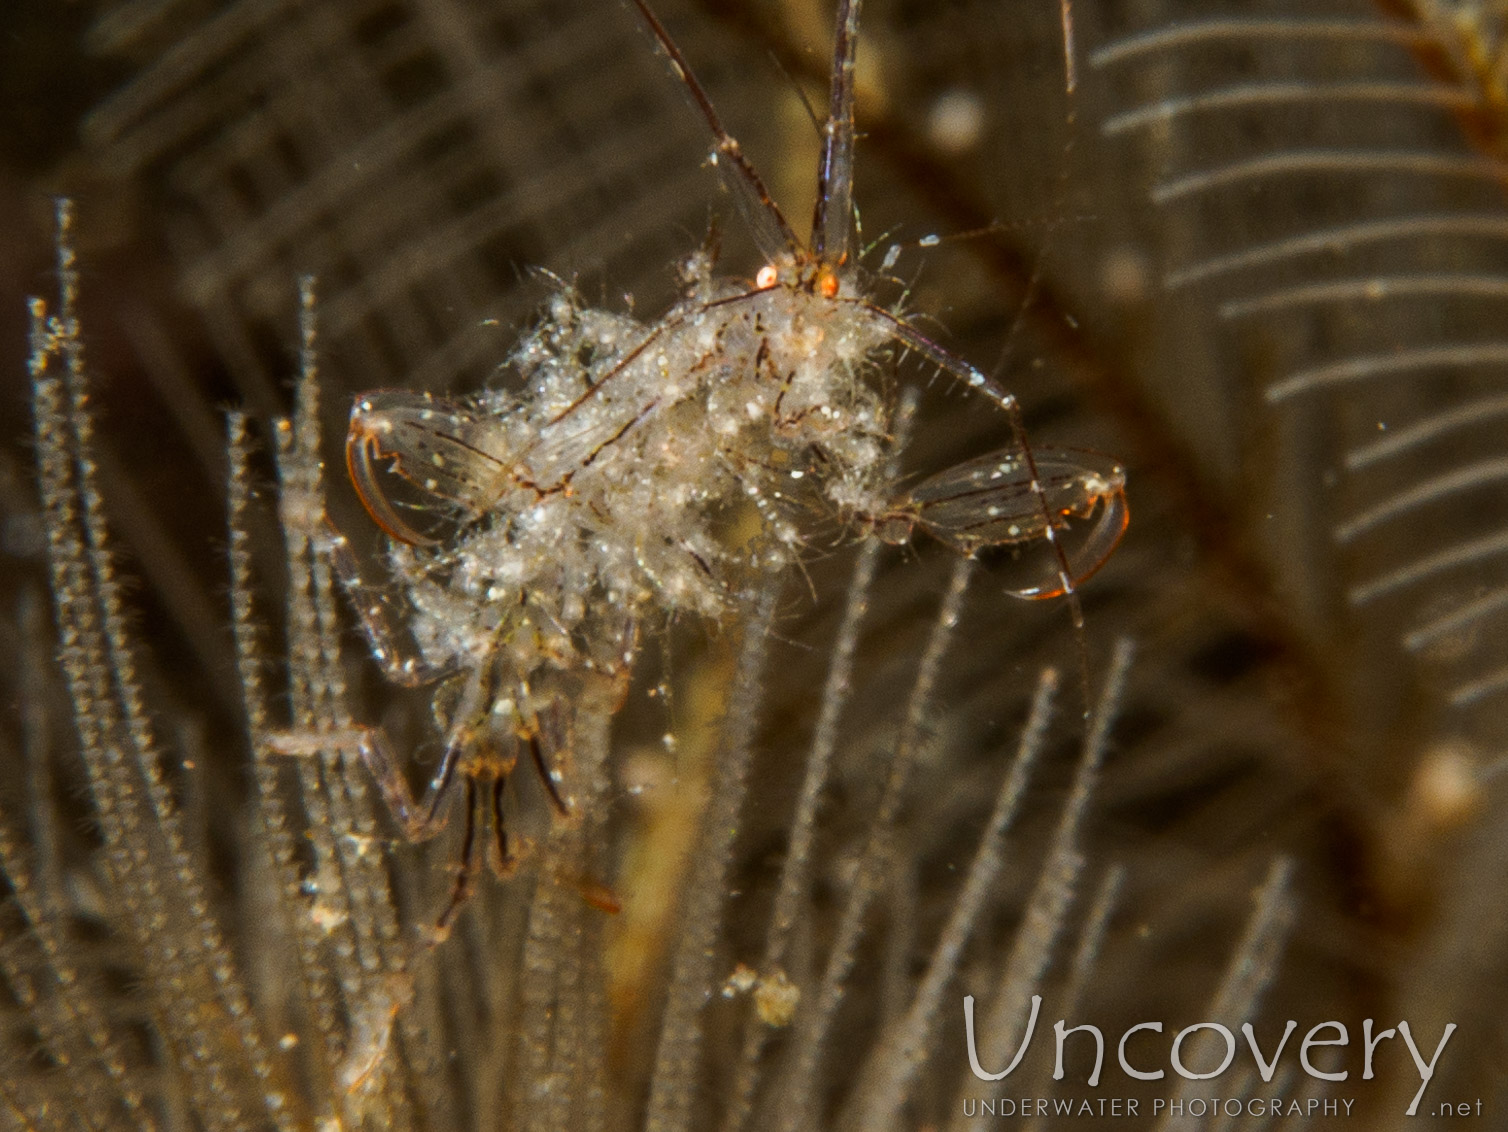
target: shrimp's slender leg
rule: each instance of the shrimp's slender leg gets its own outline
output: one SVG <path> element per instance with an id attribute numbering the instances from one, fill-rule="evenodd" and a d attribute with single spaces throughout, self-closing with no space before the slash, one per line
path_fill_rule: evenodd
<path id="1" fill-rule="evenodd" d="M 461 753 L 472 740 L 470 728 L 460 729 L 452 735 L 438 768 L 419 799 L 415 799 L 406 779 L 381 730 L 369 726 L 353 725 L 340 731 L 291 731 L 276 733 L 269 740 L 272 751 L 282 755 L 308 757 L 333 749 L 353 753 L 359 756 L 378 785 L 388 809 L 408 841 L 421 842 L 434 838 L 445 826 L 448 819 L 442 808 Z"/>
<path id="2" fill-rule="evenodd" d="M 273 734 L 268 744 L 276 754 L 309 757 L 333 749 L 359 756 L 378 785 L 388 809 L 409 842 L 423 842 L 436 836 L 447 824 L 443 806 L 459 760 L 473 740 L 474 728 L 468 725 L 453 728 L 440 763 L 421 797 L 416 799 L 381 730 L 360 724 L 333 731 L 293 730 Z M 364 582 L 349 542 L 327 515 L 321 515 L 317 525 L 317 550 L 327 556 L 360 621 L 371 652 L 390 682 L 409 687 L 424 686 L 454 673 L 454 668 L 429 664 L 394 626 L 389 597 L 383 589 Z"/>
<path id="3" fill-rule="evenodd" d="M 421 687 L 455 673 L 455 665 L 433 665 L 423 657 L 405 634 L 396 628 L 391 598 L 385 588 L 368 583 L 362 578 L 356 556 L 345 536 L 326 515 L 323 519 L 324 532 L 320 547 L 327 555 L 359 621 L 371 652 L 387 679 L 403 687 Z"/>
<path id="4" fill-rule="evenodd" d="M 899 317 L 864 300 L 839 300 L 851 302 L 887 328 L 892 336 L 919 353 L 966 386 L 980 393 L 1005 411 L 1011 426 L 1013 443 L 1020 450 L 1030 478 L 1029 488 L 1039 507 L 1045 537 L 1052 547 L 1061 587 L 1059 592 L 1042 596 L 1064 596 L 1070 598 L 1075 625 L 1082 629 L 1082 613 L 1076 599 L 1076 588 L 1067 557 L 1058 539 L 1046 493 L 1042 485 L 1017 398 L 984 373 L 923 335 Z"/>
<path id="5" fill-rule="evenodd" d="M 466 781 L 466 810 L 461 859 L 449 902 L 436 923 L 436 933 L 440 940 L 448 936 L 456 914 L 474 892 L 476 875 L 479 870 L 476 833 L 477 810 L 480 803 L 474 778 L 467 776 Z"/>
<path id="6" fill-rule="evenodd" d="M 1066 552 L 1062 546 L 1027 434 L 1018 400 L 995 380 L 923 335 L 898 316 L 864 300 L 838 300 L 852 303 L 888 329 L 894 338 L 916 351 L 967 387 L 980 393 L 1005 411 L 1010 422 L 1013 443 L 1020 451 L 1030 479 L 1029 489 L 1037 503 L 1045 537 L 1051 549 L 1059 578 L 1060 590 L 1043 596 L 1062 596 L 1066 599 L 1078 639 L 1084 718 L 1090 715 L 1090 686 L 1087 647 L 1084 643 L 1084 621 L 1082 608 Z"/>
<path id="7" fill-rule="evenodd" d="M 332 732 L 287 732 L 272 738 L 272 748 L 279 753 L 306 756 L 333 748 L 353 751 L 360 756 L 379 785 L 386 804 L 408 840 L 415 842 L 431 839 L 446 826 L 445 806 L 456 772 L 463 758 L 475 748 L 479 732 L 485 725 L 488 684 L 480 679 L 472 681 L 466 688 L 438 766 L 419 799 L 415 799 L 403 773 L 379 729 L 359 725 Z"/>
<path id="8" fill-rule="evenodd" d="M 556 811 L 563 817 L 570 815 L 570 807 L 562 796 L 556 778 L 556 772 L 552 771 L 547 764 L 538 733 L 530 735 L 527 741 L 532 761 Z"/>
<path id="9" fill-rule="evenodd" d="M 512 874 L 517 865 L 517 858 L 511 849 L 507 832 L 503 800 L 506 778 L 500 776 L 493 779 L 490 790 L 491 818 L 494 836 L 493 846 L 495 855 L 491 861 L 492 869 L 497 876 L 504 877 Z"/>

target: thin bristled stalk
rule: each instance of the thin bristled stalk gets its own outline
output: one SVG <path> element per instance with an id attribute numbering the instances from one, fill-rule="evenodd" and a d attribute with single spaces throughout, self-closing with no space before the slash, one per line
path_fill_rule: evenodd
<path id="1" fill-rule="evenodd" d="M 760 972 L 767 979 L 784 972 L 793 929 L 804 902 L 808 899 L 818 813 L 839 739 L 841 718 L 853 692 L 854 661 L 862 622 L 866 616 L 883 543 L 870 536 L 860 546 L 847 588 L 843 614 L 832 646 L 817 719 L 804 765 L 805 769 L 768 928 Z M 750 1116 L 761 1075 L 761 1057 L 771 1030 L 755 1009 L 746 1016 L 742 1048 L 728 1094 L 722 1125 L 723 1132 L 742 1132 Z M 897 413 L 885 478 L 895 481 L 900 455 L 906 448 L 914 421 L 917 398 L 915 389 L 907 391 Z"/>
<path id="2" fill-rule="evenodd" d="M 1229 960 L 1221 982 L 1213 995 L 1204 1017 L 1222 1024 L 1230 1031 L 1239 1031 L 1242 1021 L 1254 1017 L 1264 993 L 1278 972 L 1283 947 L 1297 911 L 1290 890 L 1294 862 L 1284 856 L 1273 860 L 1265 880 L 1256 895 L 1255 906 L 1242 937 Z M 1201 1122 L 1187 1114 L 1188 1101 L 1200 1093 L 1200 1082 L 1184 1078 L 1175 1096 L 1182 1103 L 1175 1108 L 1175 1097 L 1170 1097 L 1166 1115 L 1159 1125 L 1160 1132 L 1190 1132 L 1201 1127 Z M 1200 1045 L 1208 1049 L 1215 1036 L 1207 1031 L 1195 1035 L 1185 1056 L 1189 1063 L 1200 1064 Z"/>
<path id="3" fill-rule="evenodd" d="M 19 624 L 27 659 L 22 676 L 27 693 L 21 708 L 27 782 L 29 852 L 16 844 L 8 830 L 0 823 L 0 869 L 10 884 L 13 898 L 41 959 L 37 972 L 54 989 L 41 995 L 44 1004 L 28 1009 L 55 1062 L 62 1067 L 79 1113 L 91 1113 L 94 1123 L 102 1128 L 111 1122 L 102 1114 L 117 1104 L 133 1127 L 148 1129 L 157 1127 L 140 1088 L 132 1081 L 123 1054 L 93 993 L 94 987 L 81 972 L 77 953 L 60 926 L 66 923 L 56 825 L 48 772 L 50 722 L 45 708 L 47 659 L 41 603 L 29 592 L 22 594 Z"/>
<path id="4" fill-rule="evenodd" d="M 27 771 L 26 786 L 27 835 L 31 848 L 34 887 L 41 910 L 61 923 L 65 905 L 59 819 L 52 801 L 54 747 L 57 737 L 52 715 L 48 708 L 50 685 L 53 680 L 54 645 L 48 620 L 46 599 L 30 587 L 22 592 L 18 606 L 18 629 L 22 638 L 21 703 L 20 708 L 21 738 Z"/>
<path id="5" fill-rule="evenodd" d="M 105 833 L 113 883 L 152 977 L 149 984 L 165 997 L 156 1002 L 159 1021 L 175 1040 L 200 1114 L 213 1127 L 245 1126 L 248 1098 L 280 1127 L 290 1127 L 283 1102 L 288 1092 L 264 1046 L 249 1002 L 209 908 L 203 878 L 187 854 L 142 703 L 96 478 L 88 384 L 76 311 L 77 279 L 71 240 L 71 205 L 61 201 L 58 208 L 59 313 L 48 318 L 44 303 L 33 301 L 32 360 L 39 465 L 63 661 L 93 799 Z M 258 1082 L 248 1089 L 238 1079 Z"/>
<path id="6" fill-rule="evenodd" d="M 610 712 L 606 706 L 583 702 L 573 705 L 574 804 L 577 814 L 550 837 L 535 881 L 522 960 L 517 1022 L 519 1083 L 513 1087 L 524 1128 L 545 1132 L 564 1127 L 590 1132 L 605 1122 L 607 1006 L 603 992 L 603 916 L 571 883 L 600 875 L 610 780 L 606 762 L 610 744 Z"/>
<path id="7" fill-rule="evenodd" d="M 308 416 L 315 393 L 309 382 L 300 382 L 296 422 L 279 421 L 275 432 L 280 479 L 279 510 L 284 535 L 288 576 L 289 695 L 292 728 L 311 732 L 332 721 L 317 714 L 313 689 L 316 679 L 309 658 L 319 652 L 310 561 L 313 555 L 309 532 L 317 529 L 322 506 L 317 468 L 317 418 Z M 315 905 L 306 912 L 310 929 L 322 924 L 345 925 L 350 919 L 349 898 L 339 876 L 335 833 L 325 780 L 338 772 L 334 751 L 295 760 L 307 827 L 306 836 L 313 849 L 314 871 L 306 885 L 313 893 Z M 317 1026 L 327 1046 L 330 1063 L 338 1066 L 349 1051 L 335 1003 L 345 987 L 355 985 L 356 975 L 347 934 L 338 927 L 323 933 L 325 979 L 311 984 Z"/>
<path id="8" fill-rule="evenodd" d="M 1080 845 L 1082 825 L 1098 782 L 1111 728 L 1124 693 L 1134 649 L 1124 639 L 1116 644 L 1100 697 L 1085 736 L 1076 774 L 1010 952 L 992 983 L 995 988 L 994 1001 L 979 1031 L 996 1036 L 996 1045 L 979 1058 L 984 1065 L 995 1063 L 995 1048 L 1010 1048 L 1019 1040 L 1017 1020 L 1026 1016 L 1026 1007 L 1048 967 L 1065 924 L 1085 861 Z M 977 1125 L 965 1115 L 964 1097 L 978 1096 L 978 1081 L 965 1070 L 956 1089 L 952 1130 L 959 1132 Z M 992 1085 L 994 1096 L 1004 1095 L 1001 1082 Z"/>
<path id="9" fill-rule="evenodd" d="M 807 1124 L 818 1098 L 817 1078 L 826 1038 L 841 1004 L 873 900 L 877 896 L 892 865 L 895 828 L 912 769 L 920 753 L 927 724 L 935 708 L 934 695 L 944 657 L 954 637 L 964 599 L 975 565 L 971 558 L 960 558 L 953 566 L 948 587 L 921 658 L 884 783 L 813 1004 L 798 1016 L 794 1048 L 779 1099 L 781 1128 L 793 1132 Z"/>
<path id="10" fill-rule="evenodd" d="M 364 767 L 346 755 L 354 729 L 343 674 L 333 573 L 322 543 L 327 538 L 320 448 L 314 280 L 302 279 L 300 370 L 293 421 L 280 421 L 276 429 L 282 523 L 285 534 L 289 575 L 290 696 L 295 729 L 306 734 L 327 734 L 330 745 L 316 757 L 296 757 L 315 860 L 316 903 L 310 914 L 328 918 L 332 973 L 346 1007 L 347 1025 L 336 1084 L 346 1092 L 341 1104 L 366 1119 L 380 1119 L 388 1127 L 409 1127 L 415 1122 L 410 1085 L 435 1108 L 444 1102 L 434 1094 L 437 1061 L 432 1038 L 404 1027 L 402 1004 L 413 996 L 408 949 L 400 937 Z M 402 1049 L 429 1073 L 403 1073 L 406 1058 L 391 1056 L 395 1026 L 406 1036 Z"/>
<path id="11" fill-rule="evenodd" d="M 184 1055 L 180 1065 L 197 1096 L 208 1096 L 203 1045 L 195 1040 L 192 1025 L 193 1003 L 171 973 L 177 961 L 176 951 L 160 934 L 167 929 L 160 884 L 149 844 L 134 812 L 139 805 L 118 736 L 119 724 L 110 696 L 108 661 L 89 584 L 61 381 L 52 371 L 60 328 L 51 325 L 39 300 L 33 304 L 33 408 L 37 442 L 38 476 L 47 531 L 61 664 L 73 708 L 82 759 L 90 781 L 95 811 L 105 839 L 103 863 L 107 876 L 119 891 L 130 885 L 130 896 L 123 896 L 123 927 L 153 978 L 154 1012 L 179 1042 Z"/>
<path id="12" fill-rule="evenodd" d="M 765 579 L 745 620 L 743 642 L 720 734 L 716 769 L 693 860 L 695 864 L 680 911 L 681 934 L 673 958 L 668 994 L 644 1127 L 649 1132 L 684 1132 L 697 1126 L 697 1085 L 700 1079 L 704 1037 L 701 1015 L 712 993 L 713 967 L 727 903 L 727 879 L 741 812 L 766 681 L 764 671 L 773 616 L 782 578 L 776 573 Z"/>
<path id="13" fill-rule="evenodd" d="M 244 1058 L 267 1095 L 281 1095 L 285 1088 L 273 1085 L 274 1069 L 238 975 L 208 905 L 207 889 L 198 866 L 187 852 L 179 818 L 161 769 L 157 743 L 151 731 L 135 669 L 134 644 L 128 637 L 121 589 L 108 548 L 108 529 L 97 481 L 90 397 L 76 312 L 77 279 L 71 242 L 71 203 L 60 202 L 58 215 L 65 385 L 69 400 L 78 489 L 93 585 L 102 619 L 115 701 L 120 706 L 136 765 L 146 789 L 150 820 L 163 841 L 165 870 L 174 890 L 166 905 L 175 921 L 167 928 L 192 949 L 211 978 L 240 1044 L 234 1052 Z M 278 1117 L 281 1105 L 274 1103 L 270 1114 L 280 1126 L 291 1127 Z"/>
<path id="14" fill-rule="evenodd" d="M 288 761 L 272 753 L 268 742 L 272 729 L 264 678 L 263 646 L 253 598 L 249 520 L 251 501 L 248 424 L 246 416 L 236 411 L 228 416 L 229 516 L 232 621 L 248 735 L 252 756 L 261 847 L 272 865 L 273 906 L 287 920 L 286 931 L 294 943 L 300 977 L 290 981 L 298 1000 L 295 1007 L 320 1040 L 306 1043 L 306 1071 L 312 1075 L 316 1094 L 328 1098 L 335 1096 L 334 1068 L 338 1055 L 333 982 L 320 956 L 322 933 L 304 910 L 305 901 L 295 854 L 295 833 L 279 783 L 279 768 Z M 333 1108 L 319 1112 L 320 1119 L 333 1119 Z"/>
<path id="15" fill-rule="evenodd" d="M 887 1132 L 899 1121 L 917 1075 L 925 1064 L 946 988 L 959 976 L 959 959 L 1005 863 L 1003 839 L 1017 817 L 1032 770 L 1044 744 L 1059 676 L 1050 668 L 1041 675 L 1015 757 L 1004 778 L 982 838 L 906 1015 L 885 1033 L 852 1091 L 858 1106 L 841 1125 L 856 1132 Z"/>
<path id="16" fill-rule="evenodd" d="M 1126 869 L 1121 865 L 1114 865 L 1105 872 L 1085 920 L 1066 980 L 1057 998 L 1064 1017 L 1073 1017 L 1084 997 L 1103 947 L 1110 920 L 1126 876 Z M 1026 1132 L 1045 1132 L 1048 1123 L 1044 1115 L 1036 1113 L 1026 1127 Z M 1047 1084 L 1044 1080 L 1038 1087 L 1045 1090 Z"/>
<path id="17" fill-rule="evenodd" d="M 157 1127 L 144 1106 L 140 1092 L 130 1083 L 119 1051 L 114 1048 L 105 1023 L 65 951 L 57 925 L 41 908 L 19 849 L 0 826 L 0 869 L 10 884 L 13 898 L 25 918 L 26 934 L 0 941 L 0 973 L 59 1069 L 73 1111 L 90 1129 L 107 1129 L 118 1119 L 112 1111 L 117 1102 L 124 1103 L 131 1126 L 144 1129 Z M 42 952 L 39 963 L 27 955 L 34 947 Z"/>

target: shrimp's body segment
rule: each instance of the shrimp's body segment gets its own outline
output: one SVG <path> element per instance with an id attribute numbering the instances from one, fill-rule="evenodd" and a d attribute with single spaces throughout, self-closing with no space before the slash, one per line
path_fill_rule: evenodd
<path id="1" fill-rule="evenodd" d="M 720 619 L 737 609 L 751 572 L 785 568 L 803 552 L 802 515 L 814 509 L 861 522 L 896 542 L 920 527 L 966 555 L 990 545 L 1046 543 L 1043 574 L 1012 592 L 1027 598 L 1068 596 L 1109 557 L 1125 527 L 1124 475 L 1114 462 L 1091 453 L 1029 447 L 1015 398 L 984 374 L 921 335 L 899 314 L 866 299 L 866 278 L 852 256 L 853 64 L 860 0 L 841 0 L 811 244 L 799 242 L 683 58 L 644 0 L 633 1 L 710 127 L 713 157 L 767 259 L 752 281 L 719 279 L 705 250 L 683 265 L 684 297 L 653 324 L 589 307 L 564 286 L 509 360 L 521 383 L 453 401 L 396 389 L 362 394 L 352 410 L 346 459 L 353 485 L 372 518 L 391 540 L 388 561 L 398 591 L 391 597 L 363 583 L 343 535 L 331 528 L 328 549 L 378 660 L 392 679 L 407 684 L 437 683 L 437 713 L 447 731 L 441 764 L 418 800 L 375 732 L 359 731 L 351 743 L 375 774 L 405 836 L 418 841 L 438 833 L 459 785 L 465 792 L 464 863 L 441 924 L 447 924 L 473 888 L 479 824 L 494 826 L 493 868 L 507 874 L 516 856 L 503 830 L 502 784 L 521 756 L 536 768 L 562 818 L 572 814 L 569 762 L 573 718 L 585 710 L 614 711 L 635 661 L 640 626 L 683 615 Z M 936 475 L 903 494 L 884 481 L 891 407 L 875 374 L 901 349 L 914 352 L 1003 409 L 1012 435 L 1008 449 Z M 453 529 L 443 539 L 411 521 L 384 485 L 395 474 Z M 761 520 L 759 536 L 736 545 L 727 537 L 731 517 L 752 503 Z M 1089 532 L 1069 545 L 1059 536 L 1075 524 Z M 304 745 L 294 737 L 279 744 L 291 754 Z"/>

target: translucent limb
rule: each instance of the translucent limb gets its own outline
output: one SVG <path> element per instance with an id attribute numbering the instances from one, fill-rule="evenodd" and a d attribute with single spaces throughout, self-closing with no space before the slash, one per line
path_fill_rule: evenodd
<path id="1" fill-rule="evenodd" d="M 327 517 L 322 516 L 323 536 L 320 549 L 325 552 L 358 618 L 372 654 L 388 680 L 403 687 L 421 687 L 455 674 L 457 666 L 432 664 L 418 651 L 407 634 L 395 627 L 392 598 L 387 589 L 364 581 L 355 554 L 346 538 Z"/>
<path id="2" fill-rule="evenodd" d="M 1124 491 L 1124 473 L 1113 463 L 1104 475 L 1087 479 L 1076 472 L 1063 481 L 1076 493 L 1105 503 L 1105 510 L 1082 554 L 1083 568 L 1078 575 L 1060 538 L 1061 511 L 1055 522 L 1053 505 L 1039 462 L 1028 439 L 1018 399 L 989 376 L 924 336 L 901 318 L 864 300 L 837 300 L 851 303 L 887 329 L 892 337 L 915 350 L 961 383 L 985 396 L 1006 412 L 1014 438 L 1009 458 L 987 457 L 998 466 L 1005 462 L 1016 469 L 1011 475 L 1001 474 L 1026 490 L 1019 507 L 1014 508 L 1019 529 L 1024 516 L 1032 516 L 1026 526 L 1034 526 L 1049 545 L 1057 575 L 1056 583 L 1035 584 L 1013 591 L 1018 596 L 1034 599 L 1065 597 L 1077 637 L 1083 719 L 1090 718 L 1090 674 L 1082 608 L 1076 584 L 1100 568 L 1115 549 L 1128 522 Z M 970 555 L 981 547 L 957 547 Z M 1009 532 L 1010 523 L 1000 529 Z"/>
<path id="3" fill-rule="evenodd" d="M 480 870 L 476 833 L 477 810 L 480 803 L 475 780 L 469 777 L 466 781 L 465 820 L 461 858 L 449 901 L 437 921 L 435 929 L 437 941 L 447 938 L 458 912 L 474 893 L 477 874 Z M 501 839 L 502 831 L 500 824 L 496 829 L 497 836 Z M 493 787 L 501 787 L 500 779 Z"/>
<path id="4" fill-rule="evenodd" d="M 1027 436 L 1018 399 L 986 374 L 927 338 L 899 317 L 864 300 L 839 300 L 850 302 L 886 328 L 893 337 L 919 353 L 966 386 L 982 394 L 1006 412 L 1013 432 L 1013 447 L 1018 453 L 1027 491 L 1034 504 L 1041 535 L 1050 545 L 1057 569 L 1059 583 L 1057 589 L 1023 594 L 1032 597 L 1067 596 L 1076 628 L 1083 628 L 1082 612 L 1076 596 L 1076 584 L 1068 558 L 1060 542 L 1047 492 L 1043 485 L 1037 460 Z"/>
<path id="5" fill-rule="evenodd" d="M 443 809 L 461 752 L 471 743 L 471 728 L 458 729 L 452 735 L 440 764 L 420 799 L 415 799 L 397 760 L 393 755 L 380 729 L 358 725 L 337 731 L 289 731 L 270 734 L 268 742 L 274 752 L 287 756 L 312 757 L 331 749 L 359 755 L 378 785 L 387 807 L 408 841 L 421 842 L 431 839 L 444 829 L 448 818 Z"/>
<path id="6" fill-rule="evenodd" d="M 891 508 L 874 522 L 878 536 L 891 543 L 907 542 L 916 526 L 965 555 L 993 546 L 1025 544 L 1047 537 L 1042 514 L 1022 450 L 1009 448 L 960 463 L 921 482 L 891 504 Z M 1078 519 L 1089 523 L 1087 534 L 1075 541 L 1061 537 L 1070 580 L 1076 587 L 1098 570 L 1110 557 L 1128 526 L 1124 471 L 1112 459 L 1084 449 L 1038 448 L 1033 453 L 1052 526 L 1066 532 Z M 1058 578 L 1008 588 L 1015 596 L 1032 599 L 1055 598 L 1065 593 Z"/>

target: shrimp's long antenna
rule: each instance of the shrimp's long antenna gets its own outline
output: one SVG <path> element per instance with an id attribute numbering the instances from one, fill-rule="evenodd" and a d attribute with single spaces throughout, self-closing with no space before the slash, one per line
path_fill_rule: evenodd
<path id="1" fill-rule="evenodd" d="M 852 182 L 854 147 L 854 72 L 861 0 L 840 0 L 837 13 L 829 108 L 824 130 L 823 149 L 819 164 L 817 190 L 812 229 L 813 250 L 818 261 L 835 267 L 847 259 L 852 228 Z"/>
<path id="2" fill-rule="evenodd" d="M 752 164 L 742 152 L 740 144 L 723 126 L 710 99 L 681 51 L 645 0 L 632 0 L 657 43 L 669 59 L 673 71 L 706 121 L 715 139 L 713 159 L 740 212 L 750 227 L 751 234 L 762 255 L 770 262 L 798 250 L 801 245 Z"/>

